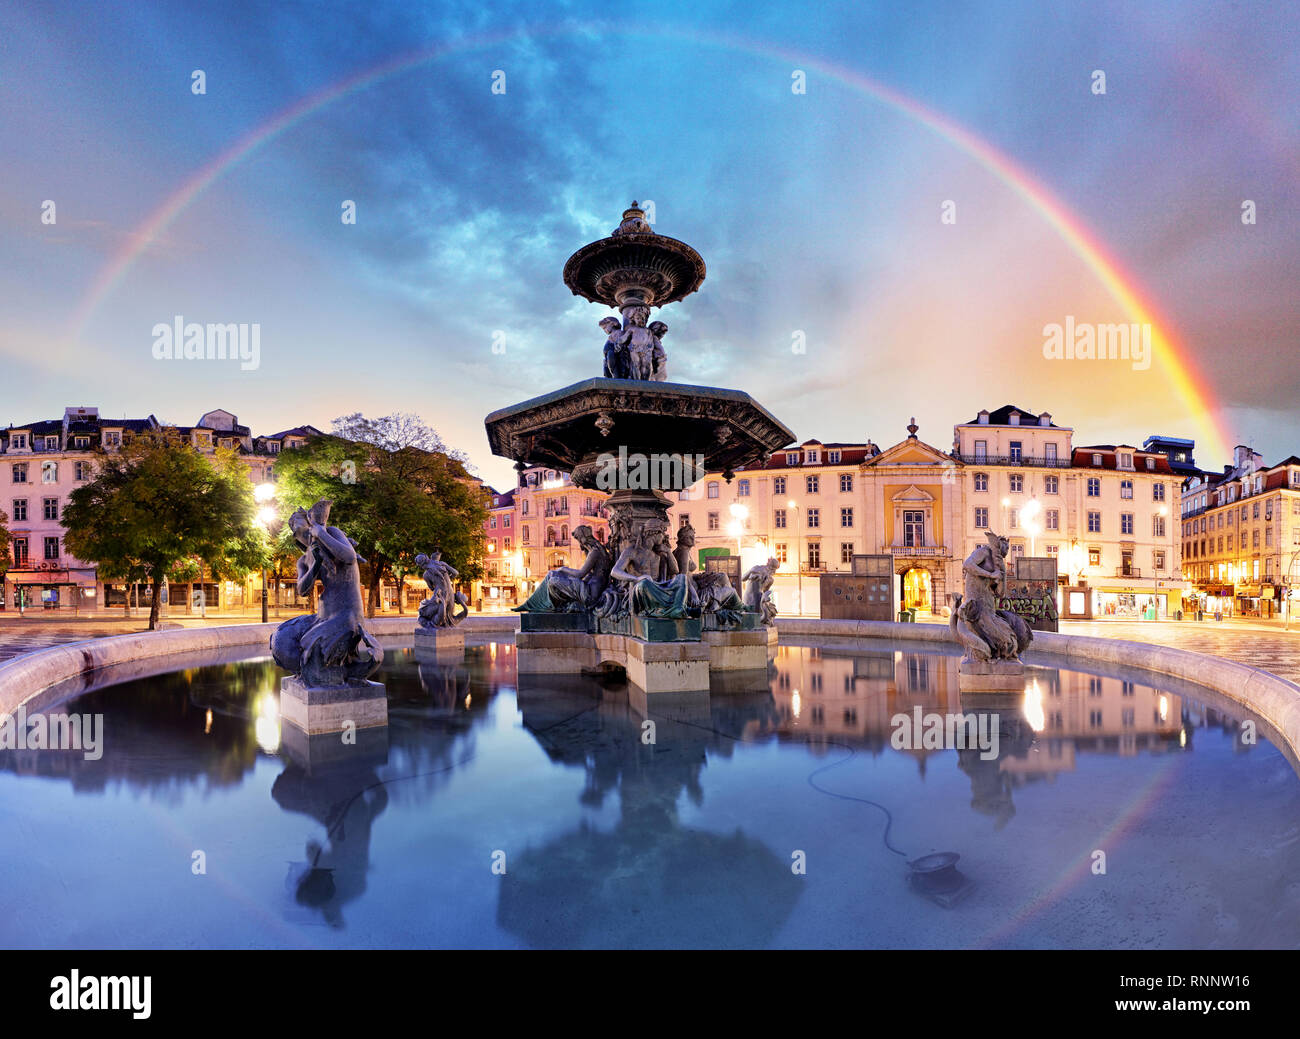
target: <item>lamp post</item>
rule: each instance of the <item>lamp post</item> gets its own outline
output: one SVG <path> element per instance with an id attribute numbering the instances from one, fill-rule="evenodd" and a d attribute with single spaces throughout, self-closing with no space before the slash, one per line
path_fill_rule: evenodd
<path id="1" fill-rule="evenodd" d="M 798 504 L 792 499 L 787 501 L 787 506 L 792 515 L 796 531 L 796 565 L 799 613 L 803 614 L 804 606 L 802 592 L 802 569 L 801 546 L 801 536 L 798 529 L 797 513 L 799 508 Z"/>
<path id="2" fill-rule="evenodd" d="M 273 528 L 278 527 L 279 514 L 273 503 L 275 495 L 275 485 L 268 483 L 256 485 L 254 492 L 255 501 L 262 503 L 256 515 L 257 521 L 270 538 L 273 534 Z M 265 624 L 268 620 L 268 611 L 267 568 L 264 563 L 261 570 L 261 622 Z"/>
<path id="3" fill-rule="evenodd" d="M 746 521 L 749 515 L 749 509 L 742 503 L 734 502 L 728 507 L 732 520 L 728 527 L 728 531 L 736 538 L 737 546 L 737 557 L 740 558 L 743 549 L 742 540 Z"/>
<path id="4" fill-rule="evenodd" d="M 1040 510 L 1040 505 L 1036 498 L 1032 498 L 1021 511 L 1021 517 L 1026 521 L 1025 526 L 1029 533 L 1031 541 L 1031 548 L 1030 555 L 1034 557 L 1036 550 L 1036 535 L 1039 529 L 1033 520 Z"/>

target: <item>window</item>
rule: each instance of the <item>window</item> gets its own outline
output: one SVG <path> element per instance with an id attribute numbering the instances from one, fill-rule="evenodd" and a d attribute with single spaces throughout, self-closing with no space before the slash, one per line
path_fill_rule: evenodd
<path id="1" fill-rule="evenodd" d="M 786 456 L 786 466 L 797 466 L 799 463 L 799 452 L 787 452 Z"/>
<path id="2" fill-rule="evenodd" d="M 78 461 L 74 463 L 74 479 L 79 482 L 85 482 L 89 480 L 90 476 L 90 464 L 82 461 Z"/>
<path id="3" fill-rule="evenodd" d="M 529 544 L 531 539 L 530 527 L 526 524 L 522 528 L 521 536 L 523 544 Z"/>
<path id="4" fill-rule="evenodd" d="M 773 477 L 773 493 L 777 495 L 782 495 L 786 494 L 786 477 L 782 476 Z"/>
<path id="5" fill-rule="evenodd" d="M 720 494 L 719 482 L 715 481 L 708 482 L 706 491 L 708 499 L 718 499 Z"/>
<path id="6" fill-rule="evenodd" d="M 807 464 L 817 464 L 819 461 L 819 451 L 816 449 L 809 449 L 806 451 L 805 462 Z"/>
<path id="7" fill-rule="evenodd" d="M 846 508 L 841 508 L 841 527 L 846 528 L 853 528 L 853 510 L 850 506 Z"/>
<path id="8" fill-rule="evenodd" d="M 746 497 L 750 496 L 750 479 L 741 479 L 737 481 L 737 497 Z"/>
<path id="9" fill-rule="evenodd" d="M 1045 456 L 1045 460 L 1049 465 L 1053 465 L 1057 464 L 1058 458 L 1057 451 L 1059 446 L 1054 442 L 1044 444 Z"/>
<path id="10" fill-rule="evenodd" d="M 1012 462 L 1020 462 L 1022 458 L 1022 441 L 1010 441 L 1010 458 Z"/>
<path id="11" fill-rule="evenodd" d="M 842 564 L 851 564 L 853 555 L 853 543 L 841 543 L 841 547 L 840 560 Z"/>
<path id="12" fill-rule="evenodd" d="M 974 524 L 976 528 L 983 529 L 988 527 L 989 523 L 989 511 L 987 507 L 975 507 L 975 513 Z"/>
<path id="13" fill-rule="evenodd" d="M 503 551 L 508 552 L 512 549 L 512 539 L 508 536 L 503 538 Z"/>
<path id="14" fill-rule="evenodd" d="M 111 432 L 104 432 L 102 435 L 102 442 L 105 447 L 119 447 L 121 444 L 121 432 L 113 431 Z"/>
<path id="15" fill-rule="evenodd" d="M 1055 494 L 1059 493 L 1059 477 L 1052 475 L 1048 475 L 1044 481 L 1044 487 L 1045 493 L 1051 494 Z"/>
<path id="16" fill-rule="evenodd" d="M 1101 483 L 1099 478 L 1093 477 L 1087 479 L 1087 497 L 1100 497 L 1101 489 Z"/>
<path id="17" fill-rule="evenodd" d="M 52 484 L 58 482 L 58 462 L 46 460 L 41 463 L 41 482 L 44 484 Z"/>
<path id="18" fill-rule="evenodd" d="M 707 515 L 707 530 L 711 531 L 715 531 L 719 529 L 719 513 L 715 512 L 709 512 Z"/>
<path id="19" fill-rule="evenodd" d="M 1087 514 L 1087 531 L 1091 533 L 1101 533 L 1101 513 L 1098 511 L 1089 511 Z"/>
<path id="20" fill-rule="evenodd" d="M 494 515 L 489 518 L 489 529 L 497 529 L 497 517 Z"/>
<path id="21" fill-rule="evenodd" d="M 74 441 L 75 447 L 79 449 L 87 449 L 89 446 L 89 436 L 75 436 Z"/>
<path id="22" fill-rule="evenodd" d="M 811 508 L 807 510 L 807 525 L 809 529 L 819 528 L 820 524 L 820 510 L 817 508 Z"/>
<path id="23" fill-rule="evenodd" d="M 1089 697 L 1101 697 L 1103 693 L 1103 684 L 1101 678 L 1096 676 L 1089 676 L 1088 685 L 1088 693 Z"/>
<path id="24" fill-rule="evenodd" d="M 1152 529 L 1153 537 L 1161 538 L 1165 537 L 1166 532 L 1165 523 L 1165 517 L 1155 516 L 1153 518 Z"/>
<path id="25" fill-rule="evenodd" d="M 11 512 L 13 521 L 18 522 L 22 522 L 27 520 L 27 499 L 13 499 Z"/>
<path id="26" fill-rule="evenodd" d="M 1133 453 L 1122 452 L 1118 454 L 1117 464 L 1119 468 L 1133 470 Z"/>
<path id="27" fill-rule="evenodd" d="M 974 473 L 974 490 L 978 492 L 988 492 L 988 473 Z"/>
<path id="28" fill-rule="evenodd" d="M 806 493 L 811 494 L 815 494 L 819 493 L 819 476 L 814 475 L 806 476 Z"/>
<path id="29" fill-rule="evenodd" d="M 494 554 L 497 550 L 497 543 L 495 539 L 490 539 L 487 543 L 487 551 Z"/>
<path id="30" fill-rule="evenodd" d="M 974 440 L 974 453 L 976 460 L 981 461 L 987 457 L 987 440 Z"/>
<path id="31" fill-rule="evenodd" d="M 1252 518 L 1257 520 L 1260 516 L 1260 503 L 1257 501 L 1253 503 L 1252 512 Z"/>
<path id="32" fill-rule="evenodd" d="M 59 446 L 59 438 L 56 436 L 46 436 L 45 438 L 44 445 L 46 450 L 58 450 Z"/>
<path id="33" fill-rule="evenodd" d="M 777 509 L 774 513 L 774 527 L 777 529 L 785 529 L 787 525 L 786 509 Z"/>
<path id="34" fill-rule="evenodd" d="M 267 446 L 269 453 L 274 454 L 279 453 L 281 445 L 278 441 L 268 441 Z"/>
<path id="35" fill-rule="evenodd" d="M 852 474 L 846 473 L 839 474 L 839 488 L 841 493 L 851 493 L 853 490 L 853 478 Z"/>
<path id="36" fill-rule="evenodd" d="M 903 542 L 905 546 L 921 546 L 925 544 L 924 531 L 924 512 L 920 510 L 904 510 L 902 514 L 904 538 Z"/>
<path id="37" fill-rule="evenodd" d="M 502 516 L 502 524 L 503 528 L 511 528 L 511 516 L 508 514 Z"/>
<path id="38" fill-rule="evenodd" d="M 1152 486 L 1152 500 L 1162 502 L 1166 500 L 1166 489 L 1164 483 L 1154 483 Z"/>
<path id="39" fill-rule="evenodd" d="M 775 547 L 776 551 L 775 557 L 779 564 L 783 565 L 788 562 L 788 549 L 786 543 L 777 543 Z"/>
<path id="40" fill-rule="evenodd" d="M 821 565 L 820 554 L 820 544 L 817 542 L 810 542 L 808 546 L 808 565 L 809 569 L 820 569 Z"/>
<path id="41" fill-rule="evenodd" d="M 1133 482 L 1129 479 L 1123 479 L 1120 485 L 1120 497 L 1123 499 L 1133 499 Z"/>
<path id="42" fill-rule="evenodd" d="M 1015 529 L 1019 528 L 1019 509 L 1013 508 L 1009 510 L 1008 524 L 1010 528 Z"/>
<path id="43" fill-rule="evenodd" d="M 27 434 L 12 434 L 11 439 L 10 448 L 14 450 L 26 450 L 27 446 Z"/>
<path id="44" fill-rule="evenodd" d="M 1240 517 L 1242 521 L 1246 521 L 1249 517 L 1248 516 L 1248 511 L 1249 507 L 1246 505 L 1242 505 L 1240 511 Z"/>
<path id="45" fill-rule="evenodd" d="M 28 540 L 25 538 L 16 538 L 12 541 L 14 557 L 14 563 L 16 567 L 23 567 L 27 565 L 29 559 L 28 548 Z"/>
<path id="46" fill-rule="evenodd" d="M 1094 452 L 1092 455 L 1092 466 L 1102 466 L 1102 454 L 1098 452 Z"/>
<path id="47" fill-rule="evenodd" d="M 1134 530 L 1134 514 L 1129 512 L 1125 512 L 1120 515 L 1121 525 L 1121 535 L 1132 535 Z"/>
<path id="48" fill-rule="evenodd" d="M 1009 488 L 1011 493 L 1023 493 L 1023 475 L 1019 474 L 1012 474 L 1009 478 Z"/>
<path id="49" fill-rule="evenodd" d="M 1148 456 L 1145 460 L 1146 468 L 1149 470 L 1154 470 L 1156 466 L 1156 460 L 1152 457 Z M 1182 460 L 1181 454 L 1178 459 Z"/>
<path id="50" fill-rule="evenodd" d="M 1046 511 L 1046 529 L 1051 530 L 1059 530 L 1059 510 L 1052 509 Z"/>
<path id="51" fill-rule="evenodd" d="M 1046 546 L 1046 552 L 1049 557 L 1056 558 L 1059 553 L 1059 546 L 1055 544 L 1050 544 Z"/>
<path id="52" fill-rule="evenodd" d="M 839 464 L 841 460 L 841 450 L 828 450 L 827 455 L 827 462 L 832 465 Z"/>
<path id="53" fill-rule="evenodd" d="M 1153 553 L 1153 557 L 1154 569 L 1159 570 L 1165 570 L 1165 552 L 1162 550 L 1155 550 Z"/>
<path id="54" fill-rule="evenodd" d="M 46 520 L 58 520 L 58 498 L 47 498 L 43 498 L 43 518 Z"/>
<path id="55" fill-rule="evenodd" d="M 44 558 L 48 561 L 58 560 L 59 556 L 59 538 L 55 536 L 44 538 Z"/>

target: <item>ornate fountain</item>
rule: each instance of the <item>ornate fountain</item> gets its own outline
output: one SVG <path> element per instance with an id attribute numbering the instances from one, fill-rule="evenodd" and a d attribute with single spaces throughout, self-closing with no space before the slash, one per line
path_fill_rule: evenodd
<path id="1" fill-rule="evenodd" d="M 666 323 L 648 320 L 652 311 L 697 292 L 706 275 L 705 262 L 690 245 L 654 232 L 635 201 L 611 235 L 578 249 L 564 265 L 564 281 L 574 294 L 620 311 L 598 322 L 605 335 L 602 375 L 491 413 L 484 421 L 493 453 L 515 460 L 517 470 L 539 465 L 570 473 L 576 486 L 608 491 L 609 544 L 574 533 L 588 554 L 582 567 L 553 569 L 521 608 L 520 670 L 567 672 L 610 662 L 625 666 L 632 681 L 648 691 L 708 688 L 708 670 L 765 667 L 773 611 L 763 589 L 736 590 L 721 572 L 694 573 L 688 543 L 671 544 L 667 492 L 682 491 L 710 472 L 732 479 L 736 468 L 759 461 L 795 440 L 791 431 L 745 392 L 671 382 L 667 380 Z"/>

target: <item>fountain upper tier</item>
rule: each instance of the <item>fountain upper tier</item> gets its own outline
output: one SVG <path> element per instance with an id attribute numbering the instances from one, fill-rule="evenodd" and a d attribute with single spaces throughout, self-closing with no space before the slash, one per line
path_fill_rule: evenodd
<path id="1" fill-rule="evenodd" d="M 680 300 L 699 289 L 706 276 L 706 265 L 699 253 L 686 243 L 653 232 L 643 210 L 635 202 L 624 212 L 622 222 L 610 236 L 582 247 L 569 258 L 563 270 L 564 282 L 575 295 L 616 308 L 637 304 L 656 307 Z"/>

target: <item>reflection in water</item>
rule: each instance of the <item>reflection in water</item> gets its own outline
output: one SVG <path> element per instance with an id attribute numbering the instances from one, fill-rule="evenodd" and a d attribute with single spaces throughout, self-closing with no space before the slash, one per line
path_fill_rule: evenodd
<path id="1" fill-rule="evenodd" d="M 1094 818 L 1077 823 L 1081 845 L 1127 816 L 1107 802 L 1087 803 L 1089 789 L 1127 768 L 1137 790 L 1153 772 L 1145 758 L 1191 757 L 1198 739 L 1239 753 L 1252 749 L 1245 711 L 1199 703 L 1190 687 L 1170 683 L 1159 688 L 1125 676 L 1031 667 L 1023 696 L 961 695 L 955 657 L 938 652 L 779 647 L 772 674 L 744 677 L 666 704 L 627 687 L 578 677 L 516 675 L 512 645 L 469 646 L 461 663 L 417 662 L 410 650 L 389 650 L 382 675 L 390 699 L 388 728 L 359 731 L 355 746 L 279 726 L 279 669 L 268 659 L 192 668 L 85 693 L 61 709 L 106 715 L 102 758 L 92 762 L 76 752 L 0 751 L 0 781 L 18 785 L 9 797 L 35 792 L 28 779 L 54 779 L 55 800 L 41 818 L 53 860 L 82 851 L 76 823 L 61 833 L 57 791 L 106 794 L 97 809 L 109 823 L 128 817 L 116 856 L 96 864 L 105 902 L 135 897 L 166 933 L 170 903 L 156 898 L 131 855 L 156 854 L 157 840 L 138 828 L 157 821 L 240 858 L 246 901 L 341 938 L 373 944 L 440 943 L 442 932 L 419 916 L 423 906 L 453 915 L 462 898 L 475 916 L 464 932 L 486 943 L 559 947 L 754 946 L 819 943 L 825 930 L 856 911 L 881 920 L 926 908 L 955 917 L 1006 895 L 984 880 L 1009 867 L 1009 848 L 1053 848 L 1061 835 L 1043 829 L 1059 802 L 1074 821 L 1082 795 Z M 905 897 L 903 861 L 952 847 L 980 877 L 977 894 L 952 910 Z M 996 751 L 890 745 L 896 715 L 972 714 L 997 734 Z M 818 867 L 834 858 L 861 887 L 835 903 L 818 876 L 793 873 L 790 855 L 812 837 L 823 843 Z M 0 853 L 0 887 L 21 898 L 47 890 L 48 870 Z M 53 935 L 70 944 L 116 938 L 111 911 L 98 931 L 92 917 Z M 1216 871 L 1185 854 L 1186 884 L 1213 885 Z M 484 849 L 508 847 L 506 875 L 488 876 Z M 455 887 L 455 896 L 420 872 L 427 857 Z M 1275 845 L 1279 867 L 1300 857 L 1283 832 Z M 394 937 L 380 922 L 395 902 L 406 929 Z M 231 930 L 227 944 L 275 940 L 264 933 Z M 934 819 L 966 837 L 919 836 Z M 1290 910 L 1270 934 L 1300 935 Z M 848 930 L 836 942 L 870 944 L 869 931 Z M 141 796 L 154 807 L 153 822 L 130 807 Z M 1088 773 L 1085 784 L 1055 784 L 1070 773 Z"/>

